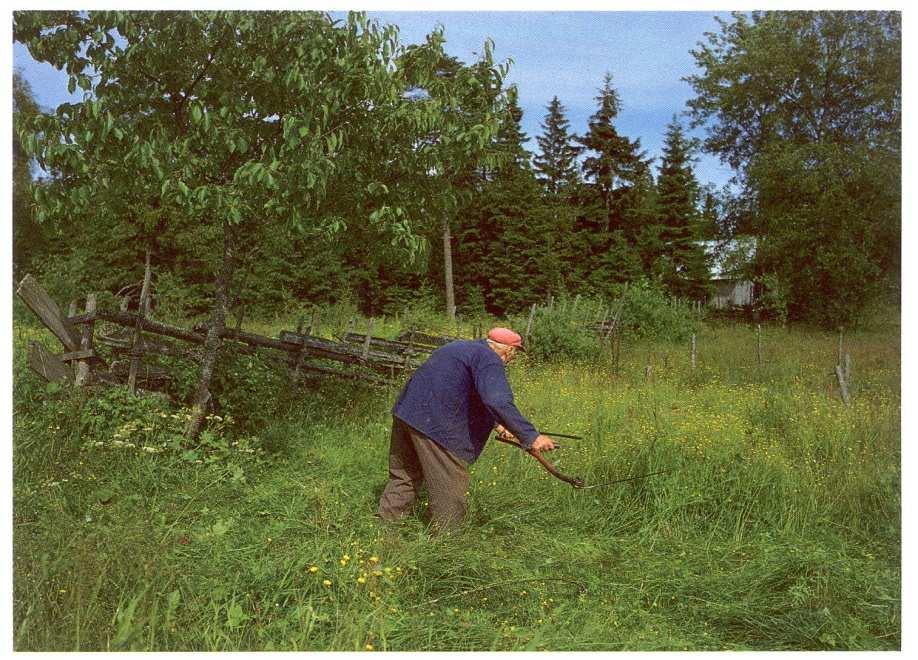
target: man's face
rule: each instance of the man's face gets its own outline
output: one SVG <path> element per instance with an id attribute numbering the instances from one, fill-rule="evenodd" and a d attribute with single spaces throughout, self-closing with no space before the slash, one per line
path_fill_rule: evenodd
<path id="1" fill-rule="evenodd" d="M 505 365 L 509 365 L 517 356 L 519 348 L 512 346 L 508 346 L 505 350 L 501 357 L 501 358 Z"/>

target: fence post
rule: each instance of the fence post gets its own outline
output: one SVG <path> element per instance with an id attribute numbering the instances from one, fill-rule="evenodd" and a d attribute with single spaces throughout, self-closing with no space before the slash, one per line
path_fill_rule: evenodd
<path id="1" fill-rule="evenodd" d="M 845 379 L 842 365 L 838 364 L 835 368 L 835 373 L 838 381 L 842 399 L 845 405 L 850 405 L 850 398 L 848 390 L 848 385 Z"/>
<path id="2" fill-rule="evenodd" d="M 691 339 L 691 367 L 693 371 L 696 367 L 696 336 L 693 332 Z"/>
<path id="3" fill-rule="evenodd" d="M 140 328 L 140 324 L 138 321 L 132 334 L 131 351 L 131 361 L 128 378 L 128 389 L 131 394 L 135 394 L 136 390 L 136 382 L 139 368 L 140 358 L 140 350 L 142 343 L 142 334 Z M 149 310 L 149 296 L 152 279 L 151 262 L 151 250 L 147 247 L 145 260 L 144 277 L 139 299 L 138 310 L 137 312 L 141 319 L 145 319 Z"/>
<path id="4" fill-rule="evenodd" d="M 291 389 L 295 389 L 299 383 L 301 369 L 305 352 L 305 340 L 302 346 L 297 350 L 294 356 L 294 367 L 290 376 L 290 381 Z M 302 341 L 302 334 L 304 319 L 302 315 L 298 319 L 296 333 Z"/>
<path id="5" fill-rule="evenodd" d="M 366 332 L 366 336 L 364 341 L 363 352 L 363 357 L 365 360 L 368 356 L 372 335 L 372 330 L 374 321 L 373 317 L 370 317 L 367 328 Z"/>
<path id="6" fill-rule="evenodd" d="M 533 324 L 535 314 L 537 305 L 534 302 L 531 307 L 528 321 L 525 336 L 525 340 L 528 342 Z"/>
<path id="7" fill-rule="evenodd" d="M 74 380 L 74 385 L 79 387 L 88 383 L 91 375 L 89 360 L 85 359 L 77 361 L 76 370 L 76 374 Z M 91 351 L 93 348 L 93 338 L 94 322 L 90 322 L 83 325 L 80 347 L 81 351 Z M 85 310 L 86 314 L 90 314 L 96 311 L 96 295 L 91 293 L 87 296 Z"/>
<path id="8" fill-rule="evenodd" d="M 843 348 L 844 328 L 840 327 L 839 331 L 838 346 L 838 359 L 837 364 L 842 366 L 843 362 Z"/>
<path id="9" fill-rule="evenodd" d="M 763 362 L 762 347 L 762 333 L 761 324 L 757 324 L 757 363 L 760 368 Z"/>

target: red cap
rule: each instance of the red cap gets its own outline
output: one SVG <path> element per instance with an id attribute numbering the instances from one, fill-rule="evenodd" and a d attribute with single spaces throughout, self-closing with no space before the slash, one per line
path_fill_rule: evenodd
<path id="1" fill-rule="evenodd" d="M 509 329 L 500 327 L 495 327 L 490 330 L 488 334 L 488 338 L 496 342 L 507 345 L 516 347 L 524 350 L 521 336 L 515 332 Z"/>

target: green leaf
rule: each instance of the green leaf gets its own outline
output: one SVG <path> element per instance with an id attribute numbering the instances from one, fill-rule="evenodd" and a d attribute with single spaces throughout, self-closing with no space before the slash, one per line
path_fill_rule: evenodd
<path id="1" fill-rule="evenodd" d="M 193 104 L 191 110 L 191 116 L 193 123 L 197 124 L 201 122 L 202 114 L 201 109 L 198 104 Z"/>

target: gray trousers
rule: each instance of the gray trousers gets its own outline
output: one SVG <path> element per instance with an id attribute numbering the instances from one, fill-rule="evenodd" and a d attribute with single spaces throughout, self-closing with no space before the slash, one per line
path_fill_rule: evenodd
<path id="1" fill-rule="evenodd" d="M 393 416 L 389 455 L 389 481 L 380 499 L 378 513 L 381 518 L 388 521 L 398 520 L 408 515 L 416 501 L 422 482 L 428 490 L 431 523 L 441 528 L 453 527 L 464 519 L 467 511 L 467 494 L 470 478 L 467 464 L 427 437 Z"/>

